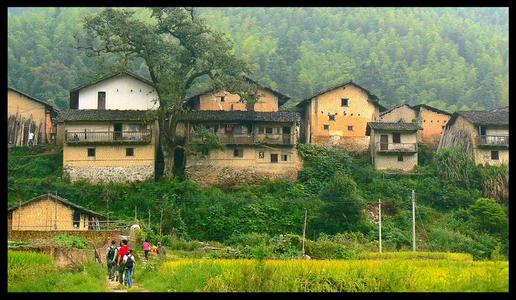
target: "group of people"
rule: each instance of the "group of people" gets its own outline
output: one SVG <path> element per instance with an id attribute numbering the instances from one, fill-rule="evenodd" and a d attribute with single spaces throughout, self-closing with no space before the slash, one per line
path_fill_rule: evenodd
<path id="1" fill-rule="evenodd" d="M 111 245 L 107 248 L 106 257 L 109 280 L 113 281 L 117 281 L 121 284 L 127 285 L 130 289 L 132 286 L 132 278 L 135 265 L 135 259 L 133 251 L 128 245 L 128 241 L 124 239 L 117 247 L 115 239 L 111 241 Z M 165 249 L 159 241 L 157 247 L 152 247 L 148 240 L 144 240 L 143 247 L 145 259 L 148 262 L 148 254 L 150 251 L 154 251 L 161 257 L 165 255 Z"/>

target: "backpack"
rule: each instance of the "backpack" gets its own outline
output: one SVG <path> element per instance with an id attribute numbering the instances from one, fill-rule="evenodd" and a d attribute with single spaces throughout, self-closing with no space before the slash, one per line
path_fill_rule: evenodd
<path id="1" fill-rule="evenodd" d="M 133 256 L 131 255 L 132 256 L 128 256 L 126 262 L 126 267 L 130 269 L 134 268 L 133 267 L 134 259 L 133 261 Z"/>
<path id="2" fill-rule="evenodd" d="M 116 248 L 110 247 L 108 254 L 108 258 L 111 262 L 112 261 L 115 255 Z"/>

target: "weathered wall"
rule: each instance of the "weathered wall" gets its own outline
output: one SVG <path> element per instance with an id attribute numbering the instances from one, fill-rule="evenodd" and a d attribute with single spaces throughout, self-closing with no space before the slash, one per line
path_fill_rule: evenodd
<path id="1" fill-rule="evenodd" d="M 70 207 L 48 197 L 46 200 L 42 200 L 26 204 L 17 209 L 12 212 L 11 227 L 14 230 L 84 230 L 88 230 L 87 225 L 87 216 L 82 213 L 78 229 L 73 227 L 73 209 Z"/>
<path id="2" fill-rule="evenodd" d="M 276 148 L 276 149 L 261 147 L 236 147 L 243 150 L 243 157 L 234 157 L 234 147 L 229 147 L 223 150 L 212 151 L 204 158 L 188 156 L 185 169 L 185 173 L 188 178 L 203 186 L 218 186 L 237 187 L 245 183 L 259 183 L 266 180 L 282 179 L 296 180 L 298 171 L 302 169 L 302 162 L 295 148 Z M 271 161 L 271 154 L 278 154 L 278 163 L 272 163 Z M 282 155 L 287 155 L 287 160 L 283 161 Z"/>
<path id="3" fill-rule="evenodd" d="M 376 169 L 382 170 L 389 169 L 395 169 L 409 171 L 418 165 L 418 158 L 417 153 L 401 153 L 397 152 L 389 153 L 378 152 L 381 135 L 387 135 L 388 137 L 389 148 L 396 147 L 396 143 L 391 145 L 393 141 L 393 132 L 385 132 L 373 130 L 371 136 L 372 143 L 371 148 L 372 161 Z M 400 144 L 407 143 L 417 144 L 417 137 L 416 132 L 400 132 Z M 398 161 L 398 156 L 400 153 L 403 157 L 403 161 Z"/>
<path id="4" fill-rule="evenodd" d="M 232 94 L 225 91 L 219 91 L 213 93 L 202 95 L 200 97 L 198 110 L 220 110 L 229 111 L 233 110 L 246 111 L 246 103 L 240 101 L 240 96 L 236 94 Z M 269 91 L 262 89 L 258 89 L 259 95 L 260 95 L 254 106 L 254 111 L 269 112 L 278 111 L 278 97 Z M 224 102 L 221 102 L 220 97 L 224 95 Z"/>
<path id="5" fill-rule="evenodd" d="M 95 261 L 95 252 L 91 249 L 80 249 L 64 247 L 44 246 L 21 246 L 14 249 L 16 251 L 23 251 L 36 252 L 43 253 L 51 257 L 55 265 L 61 268 L 76 268 L 80 267 L 89 261 Z"/>
<path id="6" fill-rule="evenodd" d="M 403 106 L 398 107 L 380 116 L 380 121 L 383 122 L 397 122 L 402 121 L 406 123 L 412 122 L 416 122 L 417 116 L 417 115 L 416 111 L 407 105 L 403 105 Z"/>
<path id="7" fill-rule="evenodd" d="M 87 166 L 83 167 L 69 166 L 63 167 L 63 176 L 73 182 L 81 180 L 89 181 L 91 183 L 120 182 L 130 182 L 152 180 L 154 177 L 154 165 L 144 165 L 140 166 L 136 165 L 130 166 L 105 166 L 101 167 L 95 166 Z"/>
<path id="8" fill-rule="evenodd" d="M 342 144 L 345 148 L 354 143 L 346 143 L 348 140 L 339 137 L 359 138 L 365 141 L 353 146 L 363 151 L 367 149 L 369 137 L 365 136 L 367 123 L 377 119 L 379 115 L 379 107 L 368 101 L 368 95 L 362 90 L 352 85 L 347 85 L 327 92 L 314 98 L 310 101 L 309 108 L 311 116 L 308 121 L 310 130 L 310 143 L 320 145 L 332 145 L 333 143 Z M 341 106 L 341 98 L 349 98 L 347 107 Z M 335 115 L 335 121 L 330 121 L 329 114 Z M 324 125 L 328 125 L 328 129 L 324 129 Z M 347 127 L 352 125 L 352 129 Z M 340 138 L 329 138 L 331 137 L 338 137 Z"/>
<path id="9" fill-rule="evenodd" d="M 42 144 L 46 143 L 50 133 L 50 131 L 45 131 L 52 127 L 51 118 L 47 123 L 46 106 L 31 99 L 15 91 L 8 89 L 8 142 L 17 146 L 27 145 L 28 141 L 29 127 L 31 132 L 35 133 L 34 139 L 34 144 Z"/>
<path id="10" fill-rule="evenodd" d="M 420 125 L 422 127 L 421 134 L 421 141 L 426 144 L 436 147 L 439 142 L 439 140 L 444 129 L 451 116 L 445 114 L 441 114 L 427 109 L 421 106 L 419 115 Z"/>
<path id="11" fill-rule="evenodd" d="M 138 110 L 158 109 L 160 102 L 154 103 L 158 96 L 157 93 L 153 87 L 128 75 L 123 75 L 110 78 L 94 85 L 83 88 L 79 92 L 79 103 L 78 109 L 98 109 L 98 92 L 102 91 L 106 93 L 105 109 Z"/>
<path id="12" fill-rule="evenodd" d="M 474 158 L 476 164 L 489 165 L 499 165 L 504 164 L 509 165 L 509 151 L 507 148 L 493 147 L 483 147 L 481 148 L 477 148 L 473 151 L 475 156 Z M 495 160 L 491 159 L 491 153 L 492 149 L 498 151 L 499 155 L 499 159 Z"/>
<path id="13" fill-rule="evenodd" d="M 45 105 L 42 104 L 28 98 L 12 90 L 8 90 L 8 115 L 16 115 L 16 113 L 28 119 L 32 116 L 35 123 L 45 124 Z"/>

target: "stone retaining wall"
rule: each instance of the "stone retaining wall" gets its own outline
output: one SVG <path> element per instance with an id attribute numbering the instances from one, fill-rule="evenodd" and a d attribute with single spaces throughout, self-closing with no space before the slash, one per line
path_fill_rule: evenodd
<path id="1" fill-rule="evenodd" d="M 126 166 L 122 167 L 118 166 L 114 167 L 96 167 L 92 166 L 86 167 L 71 167 L 69 166 L 63 167 L 63 176 L 68 178 L 72 182 L 80 180 L 86 180 L 92 183 L 113 181 L 111 182 L 123 182 L 144 181 L 154 179 L 154 168 L 151 164 L 147 166 Z"/>
<path id="2" fill-rule="evenodd" d="M 17 251 L 26 251 L 42 253 L 49 255 L 52 259 L 55 265 L 62 268 L 77 268 L 85 264 L 86 262 L 95 260 L 95 253 L 93 249 L 79 249 L 62 247 L 46 246 L 22 246 L 11 249 Z M 105 255 L 101 255 L 101 259 L 102 257 Z"/>
<path id="3" fill-rule="evenodd" d="M 187 166 L 185 169 L 185 174 L 187 178 L 192 180 L 201 186 L 219 186 L 227 188 L 238 188 L 245 184 L 258 184 L 266 181 L 280 179 L 295 180 L 297 179 L 298 171 L 295 166 L 283 166 L 280 171 L 271 169 L 268 165 L 260 166 L 237 167 L 217 166 L 207 164 L 202 165 L 197 165 Z"/>
<path id="4" fill-rule="evenodd" d="M 369 147 L 370 140 L 369 136 L 359 137 L 353 137 L 331 136 L 312 136 L 311 143 L 319 146 L 340 148 L 345 150 L 349 152 L 359 153 L 367 151 Z"/>
<path id="5" fill-rule="evenodd" d="M 26 230 L 21 231 L 13 230 L 8 230 L 8 240 L 24 242 L 30 242 L 34 244 L 45 245 L 53 245 L 53 238 L 58 235 L 66 234 L 79 237 L 87 241 L 92 247 L 99 248 L 107 247 L 113 239 L 120 242 L 121 231 L 117 230 L 81 231 L 63 231 L 59 230 L 55 231 L 48 231 Z"/>

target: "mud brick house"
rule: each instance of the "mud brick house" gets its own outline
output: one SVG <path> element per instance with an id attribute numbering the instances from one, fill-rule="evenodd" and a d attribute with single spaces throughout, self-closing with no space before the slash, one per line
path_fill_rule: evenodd
<path id="1" fill-rule="evenodd" d="M 423 104 L 411 106 L 405 104 L 401 104 L 385 111 L 380 114 L 380 122 L 397 122 L 401 121 L 406 123 L 415 122 L 419 124 L 422 129 L 418 133 L 418 142 L 424 143 L 427 147 L 426 148 L 430 150 L 435 150 L 437 147 L 442 133 L 451 116 L 451 114 L 445 111 Z"/>
<path id="2" fill-rule="evenodd" d="M 51 105 L 42 100 L 33 97 L 11 87 L 8 87 L 8 144 L 15 146 L 24 146 L 28 144 L 29 136 L 29 132 L 34 133 L 34 145 L 50 143 L 54 141 L 55 136 L 54 119 L 57 114 L 57 110 Z"/>
<path id="3" fill-rule="evenodd" d="M 63 176 L 68 177 L 71 181 L 86 180 L 91 182 L 122 181 L 142 181 L 154 178 L 158 139 L 158 129 L 157 122 L 150 112 L 159 106 L 156 92 L 151 82 L 132 73 L 118 73 L 73 89 L 70 94 L 70 109 L 60 113 L 58 117 L 60 136 L 63 146 Z"/>
<path id="4" fill-rule="evenodd" d="M 370 147 L 372 164 L 379 170 L 393 169 L 407 171 L 414 169 L 418 163 L 418 156 L 417 133 L 421 128 L 416 122 L 404 123 L 406 122 L 369 122 L 367 126 L 366 135 L 370 136 Z"/>
<path id="5" fill-rule="evenodd" d="M 483 165 L 509 164 L 509 107 L 504 107 L 487 111 L 459 111 L 453 114 L 445 129 L 439 144 L 439 149 L 450 147 L 457 147 L 468 153 L 473 157 L 476 164 Z"/>
<path id="6" fill-rule="evenodd" d="M 53 194 L 43 194 L 19 204 L 19 205 L 8 209 L 9 230 L 15 231 L 18 230 L 40 231 L 65 230 L 75 230 L 79 231 L 96 230 L 100 229 L 99 221 L 104 219 L 103 215 L 73 203 L 66 199 Z"/>
<path id="7" fill-rule="evenodd" d="M 186 104 L 190 111 L 182 115 L 179 120 L 185 129 L 185 141 L 186 145 L 206 143 L 198 134 L 200 128 L 210 130 L 225 147 L 217 150 L 210 150 L 200 155 L 184 154 L 184 160 L 176 160 L 176 164 L 183 164 L 185 176 L 203 185 L 213 185 L 236 186 L 245 182 L 258 182 L 264 179 L 286 178 L 295 180 L 302 165 L 295 146 L 298 140 L 300 121 L 300 113 L 289 111 L 279 111 L 279 106 L 288 100 L 287 96 L 268 88 L 258 85 L 259 96 L 254 106 L 254 110 L 247 110 L 247 104 L 240 100 L 240 96 L 223 91 L 213 91 L 200 94 L 188 99 Z"/>
<path id="8" fill-rule="evenodd" d="M 368 122 L 378 121 L 380 113 L 386 109 L 378 103 L 378 97 L 356 83 L 349 81 L 318 93 L 298 103 L 296 106 L 302 110 L 303 118 L 303 142 L 323 146 L 338 146 L 354 152 L 361 152 L 367 150 L 369 143 L 369 137 L 365 135 L 366 127 Z"/>

